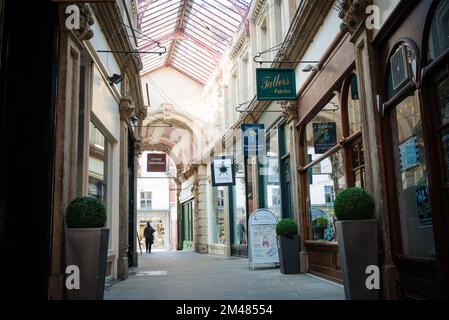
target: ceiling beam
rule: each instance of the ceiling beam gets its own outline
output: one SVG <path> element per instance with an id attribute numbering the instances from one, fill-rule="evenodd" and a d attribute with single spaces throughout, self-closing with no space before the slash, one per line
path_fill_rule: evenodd
<path id="1" fill-rule="evenodd" d="M 184 24 L 186 19 L 189 12 L 187 9 L 188 9 L 190 0 L 183 0 L 183 7 L 179 17 L 178 24 L 176 31 L 175 37 L 172 42 L 171 46 L 168 52 L 166 63 L 165 62 L 166 66 L 169 66 L 171 62 L 174 50 L 176 46 L 178 38 L 181 32 L 183 32 Z"/>

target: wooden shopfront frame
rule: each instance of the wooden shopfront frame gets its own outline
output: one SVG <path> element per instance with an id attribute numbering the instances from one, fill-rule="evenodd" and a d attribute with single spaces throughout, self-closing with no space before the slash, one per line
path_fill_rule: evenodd
<path id="1" fill-rule="evenodd" d="M 381 109 L 381 121 L 382 147 L 384 151 L 386 200 L 387 212 L 390 223 L 390 237 L 393 260 L 399 272 L 399 286 L 402 299 L 437 299 L 449 297 L 449 256 L 448 252 L 449 244 L 449 206 L 447 196 L 444 192 L 448 187 L 444 184 L 441 142 L 438 133 L 442 126 L 438 124 L 439 108 L 434 88 L 436 83 L 441 79 L 449 77 L 449 55 L 447 50 L 438 59 L 427 65 L 428 36 L 433 14 L 440 1 L 436 0 L 429 0 L 417 1 L 401 1 L 371 45 L 376 49 L 377 59 L 383 66 L 383 71 L 378 75 L 381 100 L 385 101 Z M 417 95 L 421 114 L 427 167 L 428 182 L 436 256 L 431 258 L 408 256 L 404 254 L 401 225 L 397 193 L 396 172 L 393 164 L 395 160 L 393 156 L 394 148 L 391 131 L 390 113 L 396 106 L 407 98 L 413 92 Z M 388 97 L 387 88 L 389 69 L 389 59 L 401 43 L 406 43 L 412 47 L 417 57 L 417 73 L 415 81 L 410 81 L 392 96 Z"/>
<path id="2" fill-rule="evenodd" d="M 340 33 L 328 49 L 320 63 L 320 71 L 310 77 L 299 94 L 298 105 L 299 120 L 296 127 L 300 142 L 296 150 L 299 163 L 298 173 L 300 186 L 299 205 L 301 232 L 303 236 L 302 251 L 307 251 L 309 272 L 336 282 L 342 283 L 342 275 L 339 258 L 337 242 L 316 241 L 312 240 L 308 200 L 308 170 L 315 165 L 330 155 L 343 150 L 344 167 L 346 178 L 346 186 L 354 186 L 354 179 L 351 173 L 350 148 L 357 143 L 361 143 L 362 138 L 361 131 L 351 136 L 349 130 L 346 107 L 351 78 L 356 74 L 355 67 L 354 48 L 349 35 Z M 343 133 L 346 138 L 315 160 L 307 164 L 306 158 L 307 148 L 304 139 L 307 124 L 331 101 L 334 95 L 338 95 L 342 114 L 342 121 Z"/>

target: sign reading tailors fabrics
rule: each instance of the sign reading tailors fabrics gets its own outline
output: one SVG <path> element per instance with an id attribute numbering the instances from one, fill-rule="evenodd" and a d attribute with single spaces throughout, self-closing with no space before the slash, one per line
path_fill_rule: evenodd
<path id="1" fill-rule="evenodd" d="M 264 209 L 258 209 L 249 217 L 249 260 L 251 268 L 254 270 L 256 264 L 275 264 L 279 263 L 279 257 L 277 244 L 276 231 L 277 218 L 270 210 Z"/>
<path id="2" fill-rule="evenodd" d="M 336 123 L 334 122 L 330 122 L 326 123 L 313 123 L 313 132 L 314 144 L 315 154 L 324 154 L 337 144 L 337 140 Z"/>
<path id="3" fill-rule="evenodd" d="M 166 172 L 166 154 L 151 154 L 149 153 L 147 157 L 147 172 Z"/>
<path id="4" fill-rule="evenodd" d="M 265 153 L 265 140 L 266 142 L 265 133 L 265 129 L 264 124 L 242 124 L 241 127 L 242 136 L 243 150 L 244 156 L 248 157 L 250 155 L 261 155 Z"/>
<path id="5" fill-rule="evenodd" d="M 217 157 L 212 159 L 211 168 L 212 182 L 212 186 L 216 187 L 217 186 L 230 186 L 235 185 L 235 174 L 233 157 L 228 157 L 222 156 L 224 157 Z"/>
<path id="6" fill-rule="evenodd" d="M 280 69 L 258 68 L 256 71 L 257 93 L 257 100 L 262 101 L 296 100 L 296 88 L 295 69 Z"/>

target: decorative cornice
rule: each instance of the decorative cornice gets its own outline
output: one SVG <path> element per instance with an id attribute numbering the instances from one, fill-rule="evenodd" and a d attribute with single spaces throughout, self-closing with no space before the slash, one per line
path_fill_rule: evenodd
<path id="1" fill-rule="evenodd" d="M 234 45 L 232 46 L 230 54 L 230 58 L 233 60 L 237 57 L 246 42 L 247 38 L 244 32 L 243 33 L 243 29 L 241 29 L 236 40 Z"/>
<path id="2" fill-rule="evenodd" d="M 143 151 L 143 143 L 142 139 L 138 138 L 134 143 L 134 153 L 137 158 L 138 158 L 142 155 Z"/>
<path id="3" fill-rule="evenodd" d="M 131 97 L 123 97 L 120 102 L 119 106 L 120 118 L 122 120 L 129 121 L 130 118 L 133 113 L 134 113 L 135 107 L 134 105 Z"/>
<path id="4" fill-rule="evenodd" d="M 90 8 L 85 4 L 79 4 L 78 6 L 80 10 L 80 29 L 75 31 L 75 33 L 80 41 L 84 41 L 92 39 L 94 36 L 94 32 L 89 28 L 94 24 L 94 20 Z"/>
<path id="5" fill-rule="evenodd" d="M 342 31 L 351 33 L 352 34 L 356 31 L 361 24 L 365 22 L 367 18 L 366 9 L 369 5 L 372 5 L 372 0 L 338 0 L 334 7 L 340 11 L 339 16 L 343 21 L 340 27 Z"/>
<path id="6" fill-rule="evenodd" d="M 294 119 L 297 119 L 298 117 L 298 104 L 294 102 L 285 102 L 281 104 L 282 115 L 287 119 L 288 123 L 289 122 Z"/>
<path id="7" fill-rule="evenodd" d="M 258 0 L 253 2 L 256 2 L 254 3 L 250 19 L 252 23 L 256 23 L 259 17 L 262 12 L 267 0 Z"/>

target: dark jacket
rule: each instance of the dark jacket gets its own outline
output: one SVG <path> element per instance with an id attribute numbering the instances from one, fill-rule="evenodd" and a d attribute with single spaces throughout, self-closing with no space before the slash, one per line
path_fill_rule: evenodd
<path id="1" fill-rule="evenodd" d="M 153 233 L 155 232 L 154 227 L 153 229 L 150 225 L 149 227 L 147 226 L 144 230 L 144 237 L 146 238 L 153 239 Z"/>

